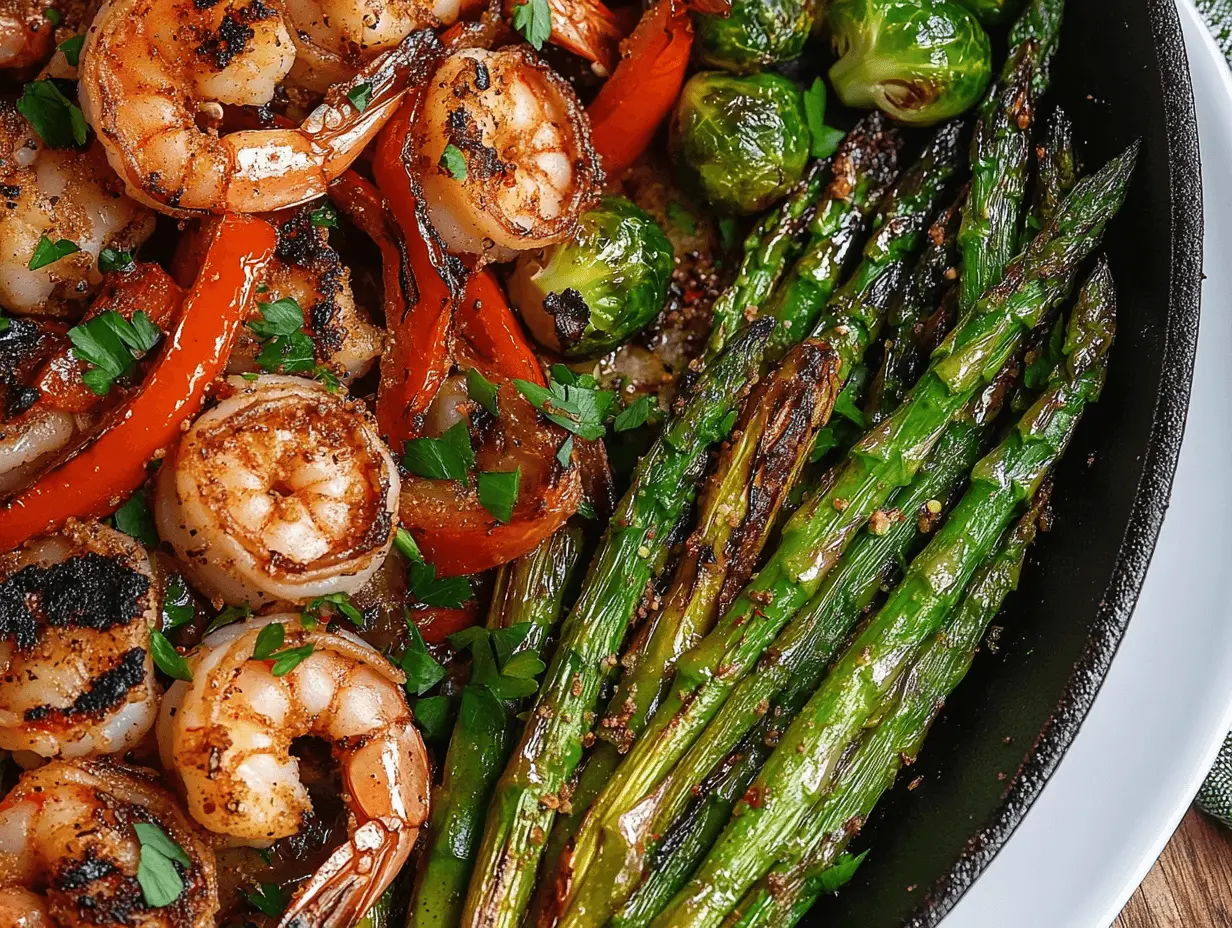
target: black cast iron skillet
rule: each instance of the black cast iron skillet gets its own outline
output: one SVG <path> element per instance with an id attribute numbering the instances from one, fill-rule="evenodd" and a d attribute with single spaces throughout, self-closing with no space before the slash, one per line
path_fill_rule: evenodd
<path id="1" fill-rule="evenodd" d="M 813 928 L 923 928 L 939 923 L 1012 834 L 1074 738 L 1101 684 L 1132 613 L 1168 502 L 1187 407 L 1198 324 L 1202 213 L 1198 140 L 1186 57 L 1174 0 L 1070 0 L 1049 101 L 1062 103 L 1074 118 L 1085 165 L 1097 167 L 1138 137 L 1144 152 L 1128 203 L 1110 229 L 1106 248 L 1120 293 L 1118 334 L 1103 400 L 1088 413 L 1057 475 L 1055 528 L 1038 543 L 1021 585 L 996 624 L 1004 628 L 996 653 L 985 650 L 931 732 L 916 766 L 905 771 L 852 847 L 872 849 L 855 878 L 840 894 L 821 901 L 802 923 Z"/>

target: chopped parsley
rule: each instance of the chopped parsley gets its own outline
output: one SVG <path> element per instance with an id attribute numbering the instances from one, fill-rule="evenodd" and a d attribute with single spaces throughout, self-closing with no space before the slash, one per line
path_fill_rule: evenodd
<path id="1" fill-rule="evenodd" d="M 148 822 L 137 822 L 132 824 L 140 845 L 137 879 L 147 906 L 160 908 L 171 904 L 180 896 L 184 888 L 182 878 L 176 864 L 185 869 L 191 867 L 191 860 L 182 848 L 168 837 L 158 825 Z"/>
<path id="2" fill-rule="evenodd" d="M 451 479 L 466 485 L 469 472 L 475 460 L 467 423 L 461 420 L 451 427 L 439 438 L 422 437 L 408 440 L 404 445 L 403 466 L 413 474 L 431 479 Z"/>
<path id="3" fill-rule="evenodd" d="M 563 365 L 557 364 L 550 369 L 552 375 L 546 388 L 524 380 L 514 380 L 515 387 L 545 418 L 583 438 L 593 440 L 603 437 L 608 419 L 618 396 L 612 391 L 599 389 L 594 378 L 584 374 L 576 374 Z"/>
<path id="4" fill-rule="evenodd" d="M 156 666 L 164 673 L 174 679 L 188 682 L 192 681 L 192 674 L 186 660 L 179 653 L 162 632 L 156 629 L 151 629 L 151 653 Z"/>
<path id="5" fill-rule="evenodd" d="M 405 688 L 411 696 L 421 696 L 429 690 L 445 677 L 447 671 L 430 654 L 418 628 L 408 615 L 407 619 L 409 636 L 406 648 L 400 660 L 400 665 L 406 677 Z"/>
<path id="6" fill-rule="evenodd" d="M 364 628 L 364 616 L 352 602 L 346 593 L 338 592 L 316 597 L 307 604 L 304 615 L 308 616 L 341 615 L 357 628 Z"/>
<path id="7" fill-rule="evenodd" d="M 502 523 L 509 523 L 518 498 L 521 472 L 520 467 L 511 472 L 481 472 L 478 477 L 478 497 L 481 504 L 492 516 Z"/>
<path id="8" fill-rule="evenodd" d="M 513 10 L 512 23 L 514 27 L 535 50 L 541 50 L 551 33 L 551 12 L 548 0 L 527 0 L 516 5 Z"/>
<path id="9" fill-rule="evenodd" d="M 156 547 L 159 543 L 159 538 L 145 492 L 140 490 L 131 496 L 114 514 L 112 518 L 116 529 L 138 540 L 148 547 Z"/>
<path id="10" fill-rule="evenodd" d="M 135 312 L 130 322 L 115 310 L 108 310 L 70 329 L 68 335 L 73 346 L 72 353 L 78 359 L 92 365 L 82 376 L 86 386 L 97 395 L 107 395 L 115 380 L 130 373 L 138 360 L 152 350 L 161 338 L 161 332 L 143 311 Z"/>
<path id="11" fill-rule="evenodd" d="M 244 898 L 254 909 L 271 918 L 279 918 L 285 911 L 289 902 L 289 896 L 277 883 L 260 883 L 255 890 L 247 890 L 243 891 Z"/>
<path id="12" fill-rule="evenodd" d="M 313 226 L 324 228 L 337 228 L 339 224 L 338 214 L 336 209 L 330 201 L 324 201 L 310 213 L 310 221 Z"/>
<path id="13" fill-rule="evenodd" d="M 622 410 L 616 417 L 613 424 L 614 431 L 620 432 L 628 431 L 639 427 L 646 423 L 651 415 L 652 409 L 657 410 L 657 402 L 651 395 L 644 395 Z"/>
<path id="14" fill-rule="evenodd" d="M 277 651 L 281 648 L 285 640 L 285 627 L 280 623 L 271 623 L 263 627 L 259 632 L 254 646 L 253 659 L 260 661 L 267 660 Z"/>
<path id="15" fill-rule="evenodd" d="M 468 396 L 493 416 L 499 416 L 498 397 L 498 387 L 475 368 L 469 368 L 466 373 L 466 381 Z"/>
<path id="16" fill-rule="evenodd" d="M 474 596 L 469 579 L 464 576 L 437 578 L 435 566 L 422 562 L 412 560 L 408 574 L 409 591 L 416 601 L 424 606 L 443 608 L 460 608 Z"/>
<path id="17" fill-rule="evenodd" d="M 832 866 L 818 874 L 816 878 L 821 894 L 835 892 L 851 880 L 867 855 L 867 850 L 858 855 L 847 853 L 841 854 Z"/>
<path id="18" fill-rule="evenodd" d="M 38 270 L 80 251 L 79 245 L 71 240 L 63 239 L 53 241 L 45 235 L 41 235 L 27 266 L 29 270 Z"/>
<path id="19" fill-rule="evenodd" d="M 195 618 L 195 607 L 187 586 L 182 577 L 177 574 L 172 575 L 165 589 L 162 607 L 162 625 L 164 630 L 171 630 L 187 624 Z"/>
<path id="20" fill-rule="evenodd" d="M 574 436 L 568 435 L 557 452 L 556 457 L 557 462 L 563 467 L 567 468 L 571 464 L 574 445 Z"/>
<path id="21" fill-rule="evenodd" d="M 305 319 L 303 310 L 294 298 L 285 297 L 273 302 L 258 302 L 257 307 L 262 318 L 248 322 L 248 328 L 261 340 L 262 349 L 257 358 L 257 363 L 264 371 L 292 374 L 309 372 L 333 393 L 339 386 L 336 375 L 325 365 L 317 363 L 312 338 L 303 330 Z"/>
<path id="22" fill-rule="evenodd" d="M 837 397 L 833 407 L 833 412 L 848 420 L 862 430 L 867 426 L 863 413 L 856 404 L 852 396 L 848 391 L 844 390 Z"/>
<path id="23" fill-rule="evenodd" d="M 315 651 L 312 643 L 299 646 L 281 651 L 272 655 L 273 663 L 271 670 L 272 676 L 279 677 L 288 673 L 310 656 Z"/>
<path id="24" fill-rule="evenodd" d="M 130 252 L 118 251 L 109 247 L 101 250 L 98 261 L 98 270 L 103 273 L 114 272 L 125 272 L 133 270 L 135 266 L 135 261 L 133 256 Z"/>
<path id="25" fill-rule="evenodd" d="M 363 82 L 348 91 L 346 95 L 357 111 L 361 113 L 365 111 L 371 102 L 372 93 L 373 89 L 371 84 L 367 82 Z"/>
<path id="26" fill-rule="evenodd" d="M 81 109 L 69 98 L 76 93 L 74 82 L 53 78 L 46 78 L 27 83 L 16 105 L 19 111 L 30 123 L 41 139 L 50 147 L 62 148 L 85 145 L 87 137 L 87 124 Z"/>
<path id="27" fill-rule="evenodd" d="M 207 635 L 217 629 L 248 618 L 252 615 L 252 607 L 246 603 L 242 606 L 229 606 L 223 609 L 207 626 L 204 633 Z"/>
<path id="28" fill-rule="evenodd" d="M 64 53 L 66 61 L 71 67 L 78 67 L 81 52 L 85 39 L 84 33 L 68 38 L 57 47 Z"/>
<path id="29" fill-rule="evenodd" d="M 452 143 L 448 143 L 445 148 L 439 162 L 440 167 L 456 180 L 465 182 L 468 178 L 468 167 L 466 157 L 462 150 Z"/>
<path id="30" fill-rule="evenodd" d="M 845 135 L 844 131 L 827 126 L 824 121 L 827 101 L 826 85 L 819 76 L 804 94 L 805 113 L 811 139 L 811 154 L 818 159 L 828 157 L 835 152 Z"/>
<path id="31" fill-rule="evenodd" d="M 426 740 L 437 741 L 449 732 L 451 701 L 446 695 L 436 695 L 415 700 L 412 707 L 415 722 Z"/>

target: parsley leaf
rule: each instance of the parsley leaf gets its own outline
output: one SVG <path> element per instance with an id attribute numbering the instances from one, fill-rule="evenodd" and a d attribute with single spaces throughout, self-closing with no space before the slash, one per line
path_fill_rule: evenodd
<path id="1" fill-rule="evenodd" d="M 696 219 L 690 210 L 678 201 L 672 200 L 666 205 L 666 215 L 670 222 L 679 230 L 689 235 L 694 235 L 697 231 L 697 223 Z"/>
<path id="2" fill-rule="evenodd" d="M 44 16 L 53 27 L 59 25 L 62 20 L 61 12 L 53 7 L 48 7 L 43 10 Z"/>
<path id="3" fill-rule="evenodd" d="M 395 546 L 403 556 L 412 561 L 417 561 L 422 562 L 422 555 L 418 547 L 410 533 L 403 527 L 399 525 L 395 535 Z"/>
<path id="4" fill-rule="evenodd" d="M 195 607 L 187 586 L 182 577 L 177 574 L 172 575 L 165 589 L 162 607 L 162 625 L 165 630 L 171 630 L 187 624 L 195 618 Z"/>
<path id="5" fill-rule="evenodd" d="M 498 653 L 508 647 L 507 641 L 499 647 L 495 644 L 493 632 L 481 626 L 474 626 L 450 636 L 450 642 L 458 651 L 469 650 L 472 658 L 471 679 L 467 687 L 484 687 L 499 699 L 518 699 L 533 694 L 539 687 L 534 678 L 546 668 L 535 652 L 529 650 L 512 654 L 503 663 L 498 661 Z"/>
<path id="6" fill-rule="evenodd" d="M 805 114 L 811 137 L 811 152 L 814 157 L 821 158 L 829 157 L 838 147 L 845 135 L 843 131 L 825 125 L 824 121 L 827 99 L 826 87 L 824 82 L 819 76 L 804 94 Z"/>
<path id="7" fill-rule="evenodd" d="M 81 52 L 85 39 L 85 35 L 81 34 L 68 38 L 57 47 L 64 53 L 67 63 L 74 68 L 78 66 Z"/>
<path id="8" fill-rule="evenodd" d="M 617 398 L 615 392 L 598 389 L 593 378 L 586 375 L 575 375 L 562 365 L 554 365 L 547 389 L 525 380 L 513 380 L 515 387 L 548 420 L 583 438 L 593 440 L 603 437 L 610 412 Z"/>
<path id="9" fill-rule="evenodd" d="M 145 492 L 140 490 L 130 497 L 113 515 L 114 527 L 120 531 L 138 540 L 148 547 L 153 547 L 159 545 L 159 538 Z"/>
<path id="10" fill-rule="evenodd" d="M 833 865 L 819 874 L 816 878 L 820 893 L 833 893 L 851 880 L 867 855 L 867 850 L 856 856 L 846 853 L 840 855 Z"/>
<path id="11" fill-rule="evenodd" d="M 413 474 L 431 479 L 453 479 L 465 485 L 468 473 L 473 466 L 475 458 L 466 421 L 460 421 L 450 428 L 439 438 L 417 438 L 406 441 L 404 445 L 403 466 Z"/>
<path id="12" fill-rule="evenodd" d="M 176 680 L 191 682 L 192 675 L 186 660 L 179 653 L 161 631 L 152 628 L 150 643 L 152 656 L 156 665 L 162 672 Z"/>
<path id="13" fill-rule="evenodd" d="M 130 322 L 115 310 L 108 310 L 70 329 L 68 335 L 73 347 L 72 353 L 78 359 L 93 365 L 83 376 L 86 386 L 97 395 L 106 395 L 115 380 L 131 372 L 138 358 L 149 352 L 161 338 L 161 333 L 144 312 L 137 311 Z"/>
<path id="14" fill-rule="evenodd" d="M 414 719 L 426 740 L 434 741 L 444 736 L 449 730 L 449 719 L 451 704 L 449 697 L 443 695 L 431 696 L 415 700 L 412 707 Z"/>
<path id="15" fill-rule="evenodd" d="M 533 48 L 539 51 L 551 35 L 551 11 L 547 0 L 528 0 L 515 6 L 513 10 L 512 23 L 515 29 L 520 32 Z"/>
<path id="16" fill-rule="evenodd" d="M 257 306 L 262 318 L 248 322 L 248 326 L 259 338 L 270 338 L 295 334 L 303 328 L 305 318 L 302 309 L 294 298 L 285 297 L 273 302 L 259 302 Z"/>
<path id="17" fill-rule="evenodd" d="M 502 523 L 509 523 L 518 497 L 521 471 L 520 467 L 511 472 L 481 472 L 478 478 L 478 497 L 481 504 L 492 516 Z"/>
<path id="18" fill-rule="evenodd" d="M 310 213 L 310 221 L 313 226 L 327 228 L 337 228 L 339 224 L 337 209 L 326 199 Z"/>
<path id="19" fill-rule="evenodd" d="M 626 407 L 616 418 L 613 424 L 614 431 L 619 432 L 628 431 L 637 428 L 646 423 L 650 415 L 652 408 L 657 409 L 657 403 L 651 395 L 644 395 Z"/>
<path id="20" fill-rule="evenodd" d="M 356 627 L 362 629 L 364 625 L 364 616 L 352 602 L 346 593 L 338 592 L 316 597 L 307 604 L 306 613 L 320 615 L 326 606 L 331 607 L 330 612 L 344 616 Z"/>
<path id="21" fill-rule="evenodd" d="M 405 688 L 411 696 L 421 696 L 429 690 L 445 677 L 447 671 L 430 654 L 417 626 L 408 615 L 407 619 L 409 634 L 409 638 L 404 652 L 400 660 L 400 665 L 406 677 Z"/>
<path id="22" fill-rule="evenodd" d="M 465 182 L 468 178 L 468 164 L 464 152 L 452 143 L 448 143 L 444 149 L 438 165 L 456 180 Z"/>
<path id="23" fill-rule="evenodd" d="M 409 591 L 416 601 L 426 606 L 442 608 L 459 608 L 474 595 L 469 579 L 464 576 L 437 578 L 435 567 L 422 561 L 412 561 L 408 574 Z"/>
<path id="24" fill-rule="evenodd" d="M 488 412 L 495 417 L 499 416 L 498 399 L 498 387 L 476 369 L 471 368 L 466 371 L 466 384 L 469 398 L 481 405 Z"/>
<path id="25" fill-rule="evenodd" d="M 572 435 L 568 435 L 556 454 L 556 461 L 563 467 L 567 468 L 571 464 L 574 445 L 574 439 Z"/>
<path id="26" fill-rule="evenodd" d="M 267 660 L 282 647 L 285 639 L 285 627 L 280 623 L 272 623 L 264 626 L 259 632 L 254 646 L 253 659 L 260 661 Z"/>
<path id="27" fill-rule="evenodd" d="M 577 514 L 583 518 L 592 520 L 597 518 L 597 513 L 592 502 L 584 497 L 578 505 Z"/>
<path id="28" fill-rule="evenodd" d="M 529 637 L 532 631 L 532 622 L 526 621 L 509 627 L 493 629 L 491 633 L 491 641 L 497 657 L 502 664 L 508 662 L 515 653 L 520 645 Z"/>
<path id="29" fill-rule="evenodd" d="M 348 91 L 346 95 L 357 111 L 361 113 L 366 110 L 370 103 L 373 89 L 371 84 L 367 82 L 363 82 Z"/>
<path id="30" fill-rule="evenodd" d="M 158 908 L 169 905 L 179 897 L 183 890 L 183 881 L 174 863 L 186 868 L 191 867 L 191 861 L 183 849 L 169 838 L 158 825 L 147 822 L 136 822 L 133 826 L 140 845 L 137 879 L 147 906 Z"/>
<path id="31" fill-rule="evenodd" d="M 29 270 L 37 270 L 54 263 L 72 254 L 79 252 L 80 248 L 76 243 L 66 239 L 59 239 L 54 242 L 45 235 L 41 235 L 27 266 Z"/>
<path id="32" fill-rule="evenodd" d="M 260 883 L 255 891 L 243 891 L 244 898 L 254 909 L 271 918 L 278 918 L 284 913 L 289 902 L 289 897 L 279 885 L 274 883 Z"/>
<path id="33" fill-rule="evenodd" d="M 819 430 L 816 436 L 813 447 L 809 456 L 809 462 L 814 463 L 820 460 L 832 449 L 838 445 L 838 437 L 833 426 L 828 426 Z"/>
<path id="34" fill-rule="evenodd" d="M 271 674 L 276 677 L 282 676 L 294 669 L 315 651 L 312 643 L 287 649 L 271 655 L 274 662 L 271 668 Z"/>
<path id="35" fill-rule="evenodd" d="M 251 605 L 245 604 L 241 606 L 229 606 L 222 610 L 207 626 L 203 633 L 207 635 L 217 629 L 247 618 L 252 615 Z"/>
<path id="36" fill-rule="evenodd" d="M 85 145 L 87 137 L 87 125 L 81 109 L 67 96 L 65 91 L 76 94 L 74 82 L 48 78 L 27 83 L 16 105 L 19 111 L 30 123 L 42 140 L 53 149 Z"/>
<path id="37" fill-rule="evenodd" d="M 296 373 L 310 372 L 332 392 L 336 391 L 338 384 L 336 376 L 325 366 L 317 363 L 312 339 L 303 329 L 305 318 L 302 308 L 294 298 L 285 297 L 273 302 L 259 302 L 257 306 L 261 318 L 247 323 L 248 328 L 262 341 L 263 347 L 256 360 L 258 365 L 267 372 Z"/>
<path id="38" fill-rule="evenodd" d="M 125 272 L 133 270 L 135 266 L 134 256 L 129 252 L 118 251 L 112 248 L 108 247 L 101 250 L 98 259 L 98 270 L 103 273 L 114 272 Z"/>

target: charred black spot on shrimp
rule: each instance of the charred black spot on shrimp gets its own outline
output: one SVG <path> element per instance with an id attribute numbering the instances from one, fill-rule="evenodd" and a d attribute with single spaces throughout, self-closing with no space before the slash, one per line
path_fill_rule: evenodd
<path id="1" fill-rule="evenodd" d="M 468 176 L 481 180 L 487 180 L 507 172 L 512 166 L 501 161 L 495 148 L 485 145 L 482 138 L 482 133 L 475 119 L 466 109 L 460 107 L 449 111 L 447 118 L 447 130 L 450 142 L 466 154 Z"/>
<path id="2" fill-rule="evenodd" d="M 320 353 L 328 354 L 342 349 L 347 333 L 345 327 L 338 322 L 340 313 L 337 300 L 344 287 L 345 269 L 337 253 L 329 246 L 327 229 L 314 226 L 311 220 L 313 209 L 305 205 L 277 228 L 278 238 L 275 254 L 277 258 L 287 264 L 303 268 L 316 275 L 316 288 L 319 298 L 307 311 L 307 321 Z"/>
<path id="3" fill-rule="evenodd" d="M 274 13 L 260 0 L 254 0 L 247 7 L 229 10 L 214 35 L 209 36 L 194 50 L 200 55 L 209 59 L 220 70 L 225 69 L 233 59 L 244 52 L 247 45 L 256 35 L 250 24 L 270 18 Z"/>
<path id="4" fill-rule="evenodd" d="M 52 881 L 53 886 L 61 891 L 72 892 L 83 889 L 93 882 L 103 879 L 119 872 L 118 867 L 110 861 L 96 856 L 93 848 L 86 847 L 83 859 L 65 859 Z"/>
<path id="5" fill-rule="evenodd" d="M 113 709 L 125 700 L 130 690 L 142 683 L 145 678 L 145 649 L 133 647 L 122 656 L 118 665 L 96 677 L 69 707 L 61 709 L 44 705 L 26 710 L 24 717 L 27 722 L 38 722 L 56 718 L 64 719 L 85 716 L 98 717 Z"/>
<path id="6" fill-rule="evenodd" d="M 11 638 L 22 651 L 34 647 L 39 622 L 55 627 L 82 627 L 104 631 L 131 622 L 144 611 L 143 600 L 150 588 L 149 578 L 114 559 L 91 552 L 48 567 L 29 564 L 0 584 L 0 637 Z"/>

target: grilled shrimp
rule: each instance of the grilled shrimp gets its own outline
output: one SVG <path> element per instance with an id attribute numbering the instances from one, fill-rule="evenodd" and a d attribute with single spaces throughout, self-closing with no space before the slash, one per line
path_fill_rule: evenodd
<path id="1" fill-rule="evenodd" d="M 208 212 L 266 212 L 306 202 L 323 194 L 329 181 L 346 169 L 394 111 L 403 95 L 407 69 L 424 34 L 417 35 L 369 64 L 348 83 L 335 86 L 300 126 L 217 133 L 223 104 L 261 106 L 269 103 L 295 60 L 295 46 L 280 6 L 256 0 L 223 0 L 214 4 L 189 0 L 105 0 L 89 31 L 81 57 L 79 90 L 84 113 L 100 139 L 111 164 L 136 199 L 172 216 Z"/>
<path id="2" fill-rule="evenodd" d="M 123 194 L 123 185 L 110 168 L 100 147 L 95 143 L 85 150 L 46 148 L 28 122 L 8 104 L 0 104 L 0 191 L 4 208 L 0 209 L 0 305 L 13 312 L 76 317 L 103 279 L 96 262 L 103 247 L 129 252 L 149 237 L 154 227 L 154 215 Z M 34 271 L 28 267 L 42 236 L 54 241 L 69 240 L 80 250 Z"/>
<path id="3" fill-rule="evenodd" d="M 130 537 L 98 524 L 71 521 L 59 533 L 30 540 L 0 560 L 0 749 L 33 752 L 44 757 L 73 757 L 122 752 L 132 747 L 153 727 L 158 695 L 149 648 L 150 630 L 159 618 L 159 605 L 146 552 Z"/>
<path id="4" fill-rule="evenodd" d="M 472 0 L 285 0 L 284 6 L 296 47 L 296 58 L 289 77 L 296 86 L 321 93 L 331 85 L 348 79 L 374 57 L 394 47 L 416 29 L 441 27 L 455 23 L 463 9 L 481 5 Z"/>
<path id="5" fill-rule="evenodd" d="M 447 248 L 455 253 L 485 256 L 493 260 L 507 260 L 520 251 L 544 246 L 569 236 L 580 214 L 596 197 L 601 178 L 590 140 L 589 124 L 572 89 L 526 47 L 511 47 L 493 51 L 480 48 L 461 49 L 445 60 L 432 79 L 415 132 L 423 192 L 433 223 Z"/>
<path id="6" fill-rule="evenodd" d="M 356 303 L 351 283 L 351 272 L 329 243 L 329 229 L 312 224 L 313 208 L 307 205 L 270 218 L 279 232 L 275 256 L 264 266 L 258 286 L 260 303 L 273 303 L 284 298 L 293 298 L 303 311 L 306 331 L 312 337 L 316 360 L 338 372 L 343 382 L 349 382 L 369 371 L 384 347 L 384 331 L 371 323 L 368 313 Z M 212 239 L 204 223 L 197 234 L 182 235 L 176 257 L 176 278 L 187 287 L 196 277 L 204 248 Z M 226 371 L 231 374 L 260 372 L 257 358 L 263 346 L 255 334 L 245 327 L 239 334 Z M 252 321 L 260 317 L 259 307 L 254 307 Z"/>
<path id="7" fill-rule="evenodd" d="M 196 420 L 158 474 L 155 514 L 161 536 L 175 547 L 196 587 L 208 595 L 233 604 L 280 602 L 304 603 L 323 594 L 357 591 L 383 562 L 392 544 L 400 482 L 392 457 L 363 408 L 303 378 L 265 374 L 250 383 L 238 377 L 229 379 L 234 393 Z"/>
<path id="8" fill-rule="evenodd" d="M 54 26 L 46 11 L 50 5 L 40 0 L 0 0 L 0 69 L 23 70 L 37 68 L 50 58 L 54 50 Z"/>
<path id="9" fill-rule="evenodd" d="M 402 691 L 403 675 L 376 650 L 351 633 L 304 629 L 299 614 L 282 614 L 238 623 L 215 631 L 188 657 L 193 681 L 174 683 L 164 700 L 157 728 L 162 765 L 180 779 L 191 816 L 208 830 L 257 847 L 297 833 L 311 806 L 290 746 L 297 737 L 314 736 L 329 743 L 342 774 L 344 798 L 349 815 L 349 841 L 335 851 L 295 895 L 281 923 L 348 928 L 368 909 L 404 865 L 427 814 L 429 775 L 426 753 Z M 274 622 L 283 626 L 282 651 L 308 655 L 288 669 L 275 660 L 253 658 L 261 630 Z"/>
<path id="10" fill-rule="evenodd" d="M 26 928 L 212 928 L 219 907 L 214 853 L 189 817 L 179 809 L 173 797 L 160 786 L 158 773 L 98 759 L 53 762 L 23 775 L 0 805 L 0 925 Z M 137 825 L 154 825 L 187 856 L 188 866 L 176 866 L 182 885 L 176 898 L 160 908 L 150 905 L 138 880 L 138 867 L 143 851 Z"/>

